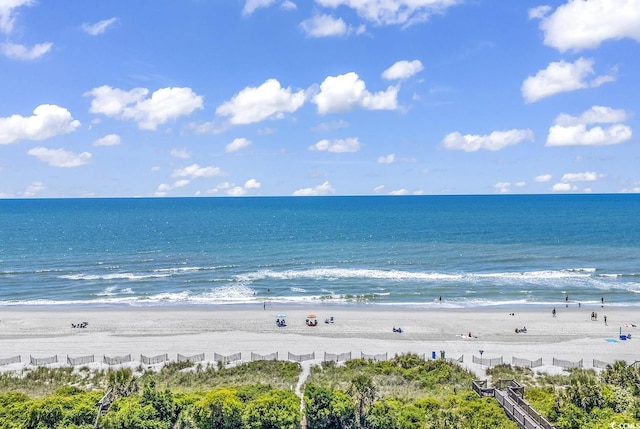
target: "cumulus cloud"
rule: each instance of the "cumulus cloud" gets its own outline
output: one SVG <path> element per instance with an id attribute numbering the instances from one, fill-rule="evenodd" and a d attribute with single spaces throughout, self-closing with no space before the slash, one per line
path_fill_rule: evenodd
<path id="1" fill-rule="evenodd" d="M 244 185 L 244 188 L 248 190 L 251 189 L 258 189 L 261 187 L 261 183 L 259 182 L 255 179 L 250 179 L 246 181 Z"/>
<path id="2" fill-rule="evenodd" d="M 294 93 L 290 88 L 282 88 L 278 80 L 274 79 L 269 79 L 258 87 L 248 87 L 242 90 L 231 99 L 220 106 L 216 109 L 216 113 L 221 116 L 229 116 L 231 124 L 249 124 L 262 121 L 268 118 L 272 118 L 279 119 L 283 118 L 285 113 L 290 113 L 294 112 L 304 104 L 306 96 L 303 90 Z"/>
<path id="3" fill-rule="evenodd" d="M 190 159 L 192 155 L 190 151 L 189 151 L 185 148 L 181 149 L 172 149 L 170 153 L 171 156 L 175 158 L 182 159 Z"/>
<path id="4" fill-rule="evenodd" d="M 352 152 L 358 152 L 361 146 L 358 138 L 347 138 L 345 139 L 337 139 L 332 141 L 325 139 L 318 141 L 316 144 L 309 147 L 309 150 L 316 151 L 325 151 L 337 153 Z"/>
<path id="5" fill-rule="evenodd" d="M 630 140 L 632 136 L 632 131 L 630 127 L 624 124 L 620 123 L 628 119 L 628 113 L 621 109 L 614 109 L 604 106 L 594 106 L 577 117 L 562 113 L 557 117 L 554 124 L 549 130 L 546 146 L 594 146 L 618 144 Z M 613 124 L 605 127 L 598 125 L 589 128 L 589 124 Z"/>
<path id="6" fill-rule="evenodd" d="M 94 24 L 82 23 L 82 30 L 88 34 L 94 36 L 102 34 L 106 32 L 106 30 L 118 21 L 118 18 L 114 17 L 108 19 L 100 21 Z"/>
<path id="7" fill-rule="evenodd" d="M 4 0 L 0 2 L 0 31 L 9 34 L 13 31 L 13 27 L 15 19 L 15 11 L 19 8 L 23 6 L 30 6 L 35 4 L 35 0 Z"/>
<path id="8" fill-rule="evenodd" d="M 23 140 L 31 140 L 38 141 L 47 139 L 51 137 L 70 133 L 77 129 L 80 125 L 79 120 L 74 120 L 70 112 L 66 109 L 57 105 L 43 104 L 35 108 L 32 116 L 24 117 L 16 114 L 5 118 L 0 118 L 0 144 L 8 144 Z"/>
<path id="9" fill-rule="evenodd" d="M 442 142 L 444 148 L 455 150 L 463 150 L 467 152 L 473 152 L 482 149 L 497 151 L 502 149 L 508 146 L 517 144 L 525 140 L 533 141 L 534 137 L 533 132 L 528 129 L 513 129 L 505 131 L 494 131 L 488 135 L 463 135 L 458 132 L 454 132 L 447 135 Z"/>
<path id="10" fill-rule="evenodd" d="M 380 164 L 391 164 L 395 162 L 395 155 L 393 154 L 387 154 L 389 155 L 379 156 L 377 162 Z"/>
<path id="11" fill-rule="evenodd" d="M 115 134 L 110 134 L 98 139 L 93 142 L 93 146 L 113 146 L 118 145 L 121 143 L 121 139 L 119 135 Z"/>
<path id="12" fill-rule="evenodd" d="M 294 191 L 293 196 L 323 196 L 335 194 L 335 190 L 327 180 L 325 182 L 312 188 L 305 188 Z"/>
<path id="13" fill-rule="evenodd" d="M 552 186 L 551 190 L 554 192 L 573 192 L 578 190 L 577 186 L 573 185 L 569 183 L 557 183 Z"/>
<path id="14" fill-rule="evenodd" d="M 419 60 L 415 60 L 411 61 L 403 60 L 395 63 L 387 69 L 382 73 L 382 77 L 387 80 L 397 80 L 406 79 L 410 77 L 423 70 L 424 68 L 422 64 Z"/>
<path id="15" fill-rule="evenodd" d="M 562 61 L 550 63 L 546 69 L 538 71 L 536 75 L 528 77 L 523 83 L 521 88 L 521 92 L 526 102 L 531 103 L 558 93 L 573 91 L 578 89 L 598 87 L 604 83 L 615 80 L 615 74 L 601 75 L 589 80 L 588 78 L 594 74 L 593 66 L 594 62 L 592 59 L 586 59 L 581 57 L 573 63 Z"/>
<path id="16" fill-rule="evenodd" d="M 206 167 L 201 167 L 197 164 L 193 164 L 189 166 L 181 169 L 177 169 L 172 172 L 172 177 L 189 177 L 192 179 L 203 177 L 208 177 L 223 176 L 224 174 L 219 167 L 210 166 Z"/>
<path id="17" fill-rule="evenodd" d="M 345 36 L 349 31 L 349 29 L 345 22 L 340 18 L 334 18 L 333 16 L 324 14 L 321 15 L 317 14 L 312 17 L 301 22 L 300 26 L 307 36 L 315 38 L 338 36 Z"/>
<path id="18" fill-rule="evenodd" d="M 34 181 L 28 186 L 27 187 L 23 193 L 24 198 L 25 197 L 33 197 L 37 195 L 39 193 L 46 189 L 46 187 L 43 182 L 38 181 Z"/>
<path id="19" fill-rule="evenodd" d="M 541 18 L 540 27 L 544 34 L 544 43 L 563 52 L 569 50 L 578 51 L 595 48 L 605 41 L 627 38 L 640 42 L 640 0 L 569 0 L 568 2 L 560 6 L 552 13 L 548 15 L 549 10 L 545 10 L 543 14 L 528 14 L 534 18 Z"/>
<path id="20" fill-rule="evenodd" d="M 408 24 L 427 20 L 432 15 L 438 13 L 442 13 L 448 8 L 461 2 L 461 0 L 387 0 L 383 1 L 377 0 L 316 0 L 317 3 L 324 7 L 337 8 L 341 6 L 349 7 L 355 10 L 361 18 L 379 25 Z"/>
<path id="21" fill-rule="evenodd" d="M 544 174 L 544 175 L 535 176 L 534 181 L 540 183 L 544 183 L 548 182 L 552 180 L 552 175 L 548 174 Z"/>
<path id="22" fill-rule="evenodd" d="M 88 152 L 84 152 L 77 154 L 61 149 L 50 149 L 43 147 L 36 147 L 31 149 L 26 153 L 37 158 L 41 161 L 46 163 L 54 167 L 70 168 L 85 165 L 91 161 L 92 154 Z"/>
<path id="23" fill-rule="evenodd" d="M 27 47 L 21 44 L 8 42 L 4 43 L 0 43 L 0 52 L 5 56 L 12 59 L 28 61 L 37 59 L 50 51 L 53 44 L 49 42 L 36 44 L 32 47 Z"/>
<path id="24" fill-rule="evenodd" d="M 245 148 L 249 147 L 252 143 L 251 141 L 245 138 L 236 138 L 230 143 L 225 146 L 225 151 L 226 153 L 230 153 L 238 151 Z"/>
<path id="25" fill-rule="evenodd" d="M 318 113 L 323 114 L 349 111 L 355 108 L 361 108 L 369 110 L 394 110 L 398 108 L 397 96 L 399 87 L 395 86 L 388 87 L 386 91 L 382 91 L 374 94 L 370 93 L 366 88 L 365 82 L 354 72 L 350 72 L 345 74 L 336 76 L 329 76 L 321 83 L 319 92 L 313 97 L 313 101 L 317 106 Z"/>
<path id="26" fill-rule="evenodd" d="M 90 112 L 104 115 L 121 120 L 134 120 L 140 129 L 154 130 L 160 125 L 183 116 L 189 115 L 195 110 L 203 108 L 203 97 L 196 94 L 190 88 L 182 87 L 170 87 L 158 89 L 147 98 L 149 90 L 145 88 L 137 88 L 127 91 L 104 85 L 93 89 L 84 95 L 92 97 Z"/>

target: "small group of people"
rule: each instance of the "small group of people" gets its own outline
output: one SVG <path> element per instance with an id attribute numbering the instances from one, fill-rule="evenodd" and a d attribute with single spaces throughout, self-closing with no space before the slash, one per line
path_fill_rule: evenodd
<path id="1" fill-rule="evenodd" d="M 597 321 L 598 319 L 598 317 L 597 312 L 592 311 L 591 314 L 591 320 L 593 321 Z"/>
<path id="2" fill-rule="evenodd" d="M 527 333 L 527 329 L 526 326 L 521 327 L 523 328 L 515 328 L 515 333 Z"/>
<path id="3" fill-rule="evenodd" d="M 332 316 L 329 318 L 325 319 L 325 323 L 327 324 L 334 323 L 334 317 Z"/>
<path id="4" fill-rule="evenodd" d="M 393 330 L 393 332 L 396 333 L 402 333 L 403 331 L 401 327 L 397 327 L 397 329 L 394 325 Z"/>
<path id="5" fill-rule="evenodd" d="M 74 328 L 86 328 L 88 326 L 88 322 L 84 321 L 83 322 L 77 323 L 71 323 L 71 327 Z"/>
<path id="6" fill-rule="evenodd" d="M 276 321 L 277 326 L 279 327 L 283 327 L 287 326 L 286 323 L 286 321 L 283 317 L 282 319 L 278 318 Z"/>
<path id="7" fill-rule="evenodd" d="M 309 319 L 309 317 L 306 321 L 307 326 L 316 326 L 318 323 L 317 319 Z"/>

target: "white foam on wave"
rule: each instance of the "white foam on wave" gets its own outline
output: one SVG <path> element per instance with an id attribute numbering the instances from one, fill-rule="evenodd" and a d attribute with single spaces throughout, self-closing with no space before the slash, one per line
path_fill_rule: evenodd
<path id="1" fill-rule="evenodd" d="M 72 274 L 62 275 L 58 277 L 60 278 L 70 280 L 87 280 L 91 281 L 102 280 L 142 280 L 156 278 L 162 278 L 169 277 L 171 274 L 144 274 L 122 273 L 115 273 L 111 274 L 102 275 L 92 274 Z"/>

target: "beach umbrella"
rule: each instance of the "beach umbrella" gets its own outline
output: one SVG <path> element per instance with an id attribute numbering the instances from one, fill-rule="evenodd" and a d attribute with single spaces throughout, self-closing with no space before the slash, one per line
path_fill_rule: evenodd
<path id="1" fill-rule="evenodd" d="M 307 318 L 316 318 L 316 315 L 312 313 L 310 314 L 309 315 L 308 313 Z"/>
<path id="2" fill-rule="evenodd" d="M 276 316 L 279 318 L 285 318 L 286 316 L 286 314 L 283 314 L 281 313 Z"/>

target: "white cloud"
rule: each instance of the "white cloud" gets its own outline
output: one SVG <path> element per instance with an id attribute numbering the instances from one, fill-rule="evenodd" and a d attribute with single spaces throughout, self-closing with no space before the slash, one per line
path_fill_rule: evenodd
<path id="1" fill-rule="evenodd" d="M 388 193 L 390 194 L 388 195 L 399 196 L 409 195 L 410 193 L 407 189 L 403 188 L 399 188 L 401 189 L 394 190 Z"/>
<path id="2" fill-rule="evenodd" d="M 544 183 L 548 182 L 552 180 L 552 175 L 548 174 L 544 174 L 544 175 L 535 176 L 534 181 L 540 183 Z"/>
<path id="3" fill-rule="evenodd" d="M 569 183 L 557 183 L 552 186 L 551 191 L 556 192 L 573 192 L 577 191 L 578 187 Z"/>
<path id="4" fill-rule="evenodd" d="M 348 138 L 344 139 L 338 139 L 331 141 L 324 139 L 317 142 L 316 144 L 309 147 L 309 150 L 321 151 L 325 151 L 337 153 L 352 152 L 358 152 L 360 148 L 360 144 L 358 138 Z"/>
<path id="5" fill-rule="evenodd" d="M 442 13 L 448 8 L 454 5 L 461 3 L 461 0 L 349 0 L 316 0 L 317 3 L 325 7 L 337 8 L 341 6 L 347 6 L 357 11 L 358 15 L 364 19 L 375 23 L 379 25 L 404 24 L 409 24 L 426 20 L 432 15 L 436 13 Z"/>
<path id="6" fill-rule="evenodd" d="M 301 22 L 300 26 L 307 36 L 317 38 L 337 36 L 343 36 L 348 33 L 349 29 L 345 22 L 340 18 L 334 18 L 333 16 L 324 14 L 320 15 L 317 14 L 312 17 Z"/>
<path id="7" fill-rule="evenodd" d="M 170 153 L 171 156 L 175 158 L 182 159 L 190 159 L 192 155 L 190 151 L 189 151 L 185 148 L 181 148 L 183 149 L 172 149 Z"/>
<path id="8" fill-rule="evenodd" d="M 94 36 L 102 34 L 111 26 L 117 22 L 119 18 L 113 17 L 112 18 L 100 21 L 94 24 L 82 23 L 82 29 L 88 34 Z"/>
<path id="9" fill-rule="evenodd" d="M 423 70 L 424 68 L 421 62 L 418 60 L 409 61 L 403 60 L 395 63 L 390 67 L 383 72 L 382 75 L 383 78 L 389 80 L 396 80 L 405 79 L 410 77 Z"/>
<path id="10" fill-rule="evenodd" d="M 284 0 L 281 4 L 281 9 L 286 10 L 295 10 L 297 9 L 297 5 L 292 1 L 288 0 Z"/>
<path id="11" fill-rule="evenodd" d="M 248 190 L 251 189 L 258 189 L 261 187 L 261 183 L 259 182 L 255 179 L 250 179 L 246 181 L 244 185 L 244 188 Z"/>
<path id="12" fill-rule="evenodd" d="M 282 88 L 277 79 L 269 79 L 258 87 L 248 87 L 242 90 L 231 99 L 220 106 L 216 110 L 217 114 L 223 116 L 230 116 L 230 122 L 233 124 L 249 124 L 262 121 L 268 118 L 273 118 L 280 119 L 284 117 L 284 113 L 290 113 L 294 112 L 304 104 L 306 97 L 304 91 L 292 92 L 291 88 Z"/>
<path id="13" fill-rule="evenodd" d="M 544 17 L 550 12 L 552 8 L 550 6 L 546 5 L 542 5 L 534 8 L 529 9 L 528 12 L 529 19 L 540 19 Z"/>
<path id="14" fill-rule="evenodd" d="M 166 196 L 168 192 L 188 185 L 191 181 L 187 179 L 182 179 L 170 184 L 160 184 L 157 190 L 154 195 L 158 197 Z"/>
<path id="15" fill-rule="evenodd" d="M 597 48 L 603 41 L 629 38 L 640 42 L 640 0 L 570 0 L 558 7 L 552 14 L 543 17 L 539 27 L 544 33 L 544 43 L 563 52 L 568 50 L 579 51 L 586 49 Z"/>
<path id="16" fill-rule="evenodd" d="M 573 63 L 562 61 L 550 63 L 546 69 L 541 70 L 534 76 L 529 77 L 522 83 L 521 92 L 526 102 L 531 103 L 558 93 L 573 91 L 579 89 L 596 87 L 616 79 L 613 74 L 597 76 L 591 80 L 587 80 L 588 77 L 594 74 L 593 66 L 594 62 L 592 59 L 586 59 L 581 57 Z"/>
<path id="17" fill-rule="evenodd" d="M 230 153 L 238 151 L 245 148 L 249 147 L 252 143 L 251 141 L 245 138 L 236 138 L 230 143 L 225 146 L 225 151 L 226 153 Z"/>
<path id="18" fill-rule="evenodd" d="M 46 187 L 43 182 L 38 181 L 34 181 L 36 182 L 33 182 L 28 186 L 27 187 L 23 193 L 24 198 L 25 197 L 33 197 L 37 195 L 39 193 L 46 189 Z"/>
<path id="19" fill-rule="evenodd" d="M 12 59 L 23 60 L 27 61 L 32 60 L 36 60 L 48 52 L 49 52 L 53 44 L 49 42 L 37 44 L 30 48 L 23 45 L 9 42 L 4 43 L 0 43 L 0 52 L 5 56 Z"/>
<path id="20" fill-rule="evenodd" d="M 245 5 L 243 9 L 243 14 L 246 15 L 252 14 L 256 10 L 260 8 L 265 8 L 271 6 L 276 0 L 246 0 Z"/>
<path id="21" fill-rule="evenodd" d="M 195 94 L 190 88 L 182 87 L 169 87 L 156 90 L 149 98 L 145 98 L 150 91 L 145 88 L 136 88 L 126 91 L 105 85 L 91 90 L 84 95 L 95 97 L 91 102 L 90 112 L 97 113 L 122 120 L 134 120 L 140 129 L 155 130 L 157 126 L 165 123 L 170 120 L 174 120 L 181 116 L 189 115 L 197 109 L 203 109 L 203 97 Z"/>
<path id="22" fill-rule="evenodd" d="M 23 6 L 30 6 L 35 4 L 35 0 L 0 0 L 0 31 L 9 34 L 13 31 L 13 26 L 15 19 L 15 10 Z"/>
<path id="23" fill-rule="evenodd" d="M 31 149 L 26 153 L 37 158 L 41 161 L 46 163 L 54 167 L 59 167 L 68 168 L 81 166 L 90 162 L 92 154 L 88 152 L 84 152 L 77 154 L 61 149 L 50 149 L 43 147 L 36 147 Z"/>
<path id="24" fill-rule="evenodd" d="M 594 106 L 577 117 L 562 113 L 556 119 L 554 125 L 550 127 L 546 143 L 546 146 L 594 146 L 618 144 L 630 140 L 632 136 L 632 131 L 630 127 L 619 122 L 627 120 L 629 115 L 623 109 L 614 109 L 604 106 Z M 598 126 L 588 127 L 588 124 L 599 123 L 614 124 L 607 127 Z"/>
<path id="25" fill-rule="evenodd" d="M 121 143 L 121 139 L 119 135 L 115 134 L 109 134 L 93 142 L 94 147 L 95 146 L 113 146 L 118 145 Z"/>
<path id="26" fill-rule="evenodd" d="M 561 114 L 556 118 L 555 123 L 559 125 L 568 126 L 581 124 L 600 123 L 618 123 L 626 121 L 629 116 L 625 110 L 621 109 L 614 109 L 610 107 L 595 105 L 577 117 L 566 114 Z"/>
<path id="27" fill-rule="evenodd" d="M 499 182 L 493 185 L 493 187 L 495 192 L 500 193 L 510 193 L 512 184 L 509 182 Z"/>
<path id="28" fill-rule="evenodd" d="M 18 115 L 14 115 L 4 118 L 0 118 L 0 144 L 8 144 L 23 140 L 33 140 L 37 141 L 47 139 L 51 137 L 70 133 L 80 126 L 80 122 L 73 119 L 70 112 L 66 109 L 56 105 L 44 104 L 35 108 L 31 117 L 25 117 Z"/>
<path id="29" fill-rule="evenodd" d="M 462 135 L 458 132 L 454 132 L 447 135 L 442 142 L 443 146 L 447 149 L 458 150 L 463 150 L 467 152 L 473 152 L 482 149 L 497 151 L 502 149 L 510 145 L 514 145 L 526 140 L 533 141 L 534 137 L 533 132 L 528 129 L 514 129 L 505 131 L 494 131 L 488 135 Z"/>
<path id="30" fill-rule="evenodd" d="M 242 196 L 246 194 L 247 190 L 242 187 L 238 186 L 234 186 L 226 191 L 227 195 L 232 196 Z"/>
<path id="31" fill-rule="evenodd" d="M 293 193 L 293 196 L 319 196 L 330 195 L 335 194 L 335 190 L 327 180 L 325 182 L 315 187 L 311 188 L 305 188 L 297 190 Z"/>
<path id="32" fill-rule="evenodd" d="M 193 164 L 189 166 L 181 169 L 177 169 L 172 172 L 172 177 L 189 177 L 193 179 L 201 177 L 208 177 L 223 176 L 224 174 L 219 167 L 215 167 L 211 166 L 207 167 L 201 167 L 197 164 Z"/>
<path id="33" fill-rule="evenodd" d="M 369 92 L 366 88 L 365 82 L 354 72 L 350 72 L 345 74 L 336 76 L 329 76 L 320 84 L 320 92 L 313 97 L 313 102 L 317 105 L 318 113 L 323 114 L 349 111 L 355 108 L 361 108 L 369 110 L 395 110 L 398 106 L 397 100 L 398 86 L 390 86 L 386 91 L 373 94 Z"/>
<path id="34" fill-rule="evenodd" d="M 389 154 L 387 155 L 378 157 L 378 158 L 377 162 L 380 164 L 391 164 L 395 162 L 395 155 L 393 154 Z"/>
<path id="35" fill-rule="evenodd" d="M 579 173 L 567 173 L 563 175 L 561 181 L 562 183 L 581 182 L 590 182 L 598 180 L 600 178 L 604 177 L 604 175 L 593 172 L 583 172 Z"/>

